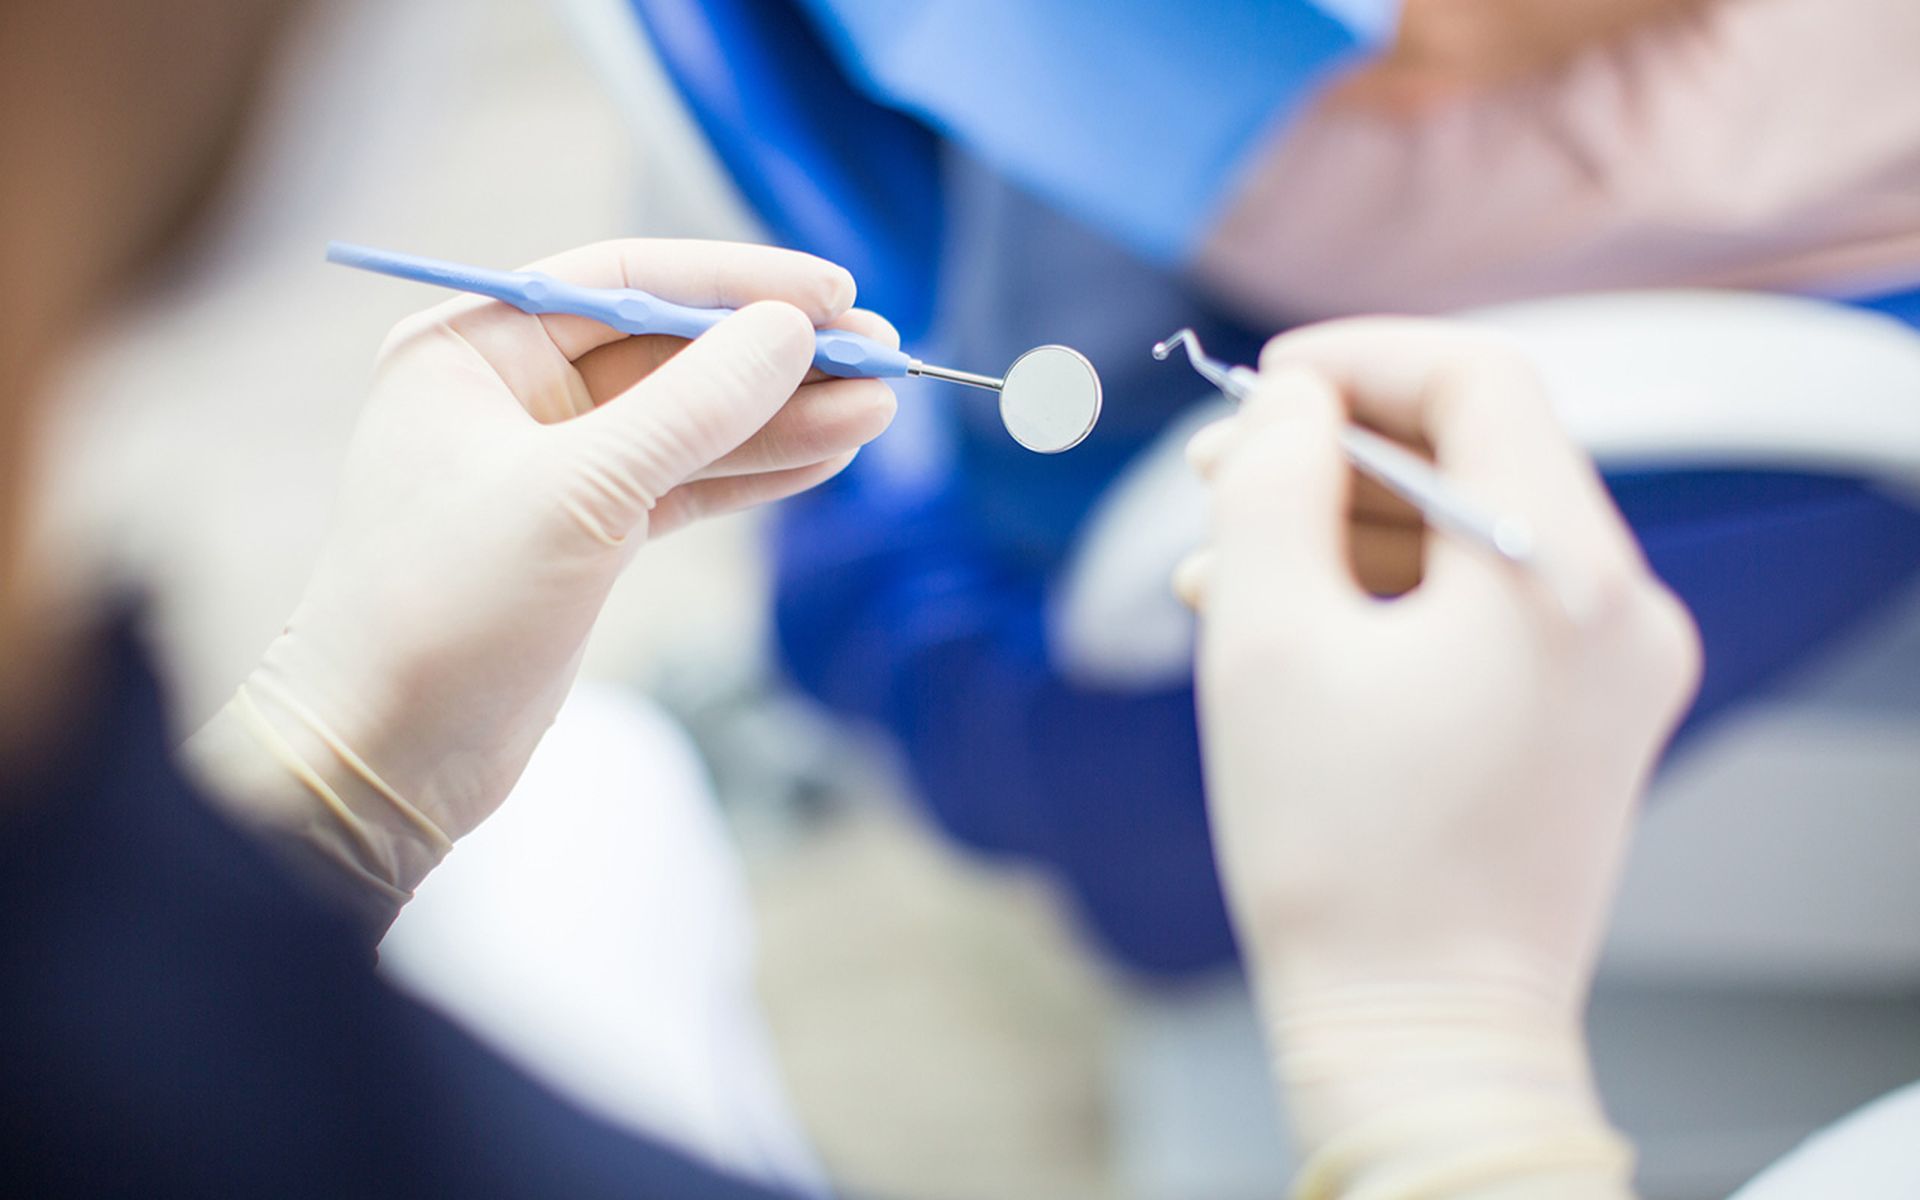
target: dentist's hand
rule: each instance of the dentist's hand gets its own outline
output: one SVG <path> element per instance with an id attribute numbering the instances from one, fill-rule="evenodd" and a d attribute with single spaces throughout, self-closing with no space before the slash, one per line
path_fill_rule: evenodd
<path id="1" fill-rule="evenodd" d="M 573 683 L 591 627 L 616 578 L 645 540 L 699 518 L 781 498 L 830 478 L 890 422 L 894 399 L 885 383 L 809 376 L 814 326 L 832 324 L 898 343 L 883 319 L 851 308 L 855 285 L 844 269 L 798 253 L 756 247 L 667 241 L 621 241 L 586 247 L 535 265 L 559 278 L 591 286 L 636 286 L 691 305 L 741 307 L 739 312 L 690 344 L 663 337 L 628 337 L 583 317 L 527 315 L 498 302 L 461 297 L 400 323 L 381 352 L 375 385 L 351 448 L 332 532 L 304 599 L 234 700 L 188 747 L 212 790 L 248 821 L 313 850 L 363 884 L 371 916 L 389 917 L 453 842 L 484 819 L 507 794 Z"/>
<path id="2" fill-rule="evenodd" d="M 1618 1195 L 1625 1149 L 1607 1133 L 1588 1079 L 1580 1021 L 1636 802 L 1696 683 L 1699 651 L 1690 618 L 1650 573 L 1591 465 L 1560 432 L 1528 367 L 1485 337 L 1433 322 L 1370 319 L 1309 329 L 1273 341 L 1262 358 L 1263 391 L 1236 416 L 1195 438 L 1194 459 L 1213 483 L 1214 542 L 1182 577 L 1202 613 L 1199 682 L 1210 810 L 1227 893 L 1263 1002 L 1297 1127 L 1332 1193 L 1367 1182 L 1466 1178 L 1492 1184 L 1546 1177 L 1568 1186 L 1520 1195 Z M 1368 426 L 1431 448 L 1448 479 L 1489 507 L 1529 519 L 1569 606 L 1540 581 L 1453 538 L 1428 536 L 1424 576 L 1399 600 L 1376 601 L 1355 581 L 1349 477 L 1335 434 L 1348 409 Z"/>

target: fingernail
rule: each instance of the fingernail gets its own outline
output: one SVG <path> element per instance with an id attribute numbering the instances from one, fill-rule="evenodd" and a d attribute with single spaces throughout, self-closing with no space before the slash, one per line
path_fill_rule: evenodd
<path id="1" fill-rule="evenodd" d="M 844 268 L 840 268 L 838 281 L 832 294 L 833 298 L 830 302 L 830 316 L 837 316 L 851 308 L 857 297 L 857 284 L 851 273 Z"/>
<path id="2" fill-rule="evenodd" d="M 804 347 L 811 354 L 816 332 L 813 322 L 806 313 L 794 305 L 779 300 L 764 300 L 752 303 L 740 311 L 764 310 L 770 314 L 778 314 L 775 323 L 778 327 L 772 344 L 783 351 L 796 351 Z"/>

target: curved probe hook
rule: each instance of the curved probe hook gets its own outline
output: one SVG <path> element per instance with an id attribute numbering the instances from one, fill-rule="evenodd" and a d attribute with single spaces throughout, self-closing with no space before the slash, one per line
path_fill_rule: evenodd
<path id="1" fill-rule="evenodd" d="M 1358 468 L 1421 512 L 1431 526 L 1452 532 L 1484 547 L 1500 557 L 1520 565 L 1538 565 L 1538 553 L 1529 523 L 1487 511 L 1455 492 L 1434 466 L 1378 433 L 1349 423 L 1341 427 L 1340 442 L 1346 457 Z M 1182 328 L 1152 348 L 1155 359 L 1165 361 L 1184 347 L 1194 370 L 1235 402 L 1246 402 L 1254 392 L 1256 376 L 1248 367 L 1230 365 L 1208 356 L 1192 328 Z M 1565 588 L 1557 587 L 1570 613 L 1578 606 L 1567 602 Z"/>
<path id="2" fill-rule="evenodd" d="M 1153 354 L 1156 360 L 1165 361 L 1178 349 L 1184 348 L 1195 371 L 1221 391 L 1237 401 L 1245 401 L 1251 392 L 1252 386 L 1245 368 L 1235 368 L 1207 355 L 1194 330 L 1189 327 L 1179 330 L 1153 347 Z"/>

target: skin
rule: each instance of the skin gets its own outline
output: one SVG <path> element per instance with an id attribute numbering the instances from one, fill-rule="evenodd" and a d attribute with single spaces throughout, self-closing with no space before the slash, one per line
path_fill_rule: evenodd
<path id="1" fill-rule="evenodd" d="M 1391 112 L 1415 112 L 1467 93 L 1489 89 L 1555 69 L 1593 47 L 1606 45 L 1657 22 L 1684 18 L 1723 0 L 1405 0 L 1398 40 L 1386 56 L 1353 75 L 1336 93 L 1333 102 Z"/>

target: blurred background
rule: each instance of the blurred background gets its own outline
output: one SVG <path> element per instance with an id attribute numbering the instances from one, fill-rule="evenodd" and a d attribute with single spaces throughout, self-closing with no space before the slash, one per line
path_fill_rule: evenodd
<path id="1" fill-rule="evenodd" d="M 59 483 L 77 546 L 146 591 L 185 727 L 215 711 L 293 606 L 323 532 L 335 478 L 384 330 L 435 296 L 324 266 L 323 243 L 336 237 L 501 267 L 602 238 L 631 235 L 758 239 L 763 232 L 638 31 L 616 48 L 585 5 L 521 0 L 353 0 L 318 6 L 290 47 L 225 220 L 154 293 L 132 295 L 74 378 Z M 701 524 L 650 549 L 617 591 L 586 665 L 589 678 L 650 696 L 694 738 L 744 863 L 758 929 L 757 983 L 793 1107 L 830 1170 L 853 1193 L 931 1200 L 1017 1195 L 1075 1198 L 1261 1194 L 1285 1164 L 1250 1025 L 1230 975 L 1156 981 L 1112 963 L 1045 869 L 962 853 L 930 823 L 891 741 L 876 729 L 828 715 L 786 684 L 773 656 L 766 518 L 746 516 Z M 1661 781 L 1632 869 L 1594 1020 L 1602 1075 L 1616 1116 L 1642 1145 L 1645 1187 L 1654 1200 L 1716 1197 L 1822 1124 L 1920 1074 L 1920 615 L 1920 593 L 1908 593 L 1773 692 L 1688 743 Z"/>

